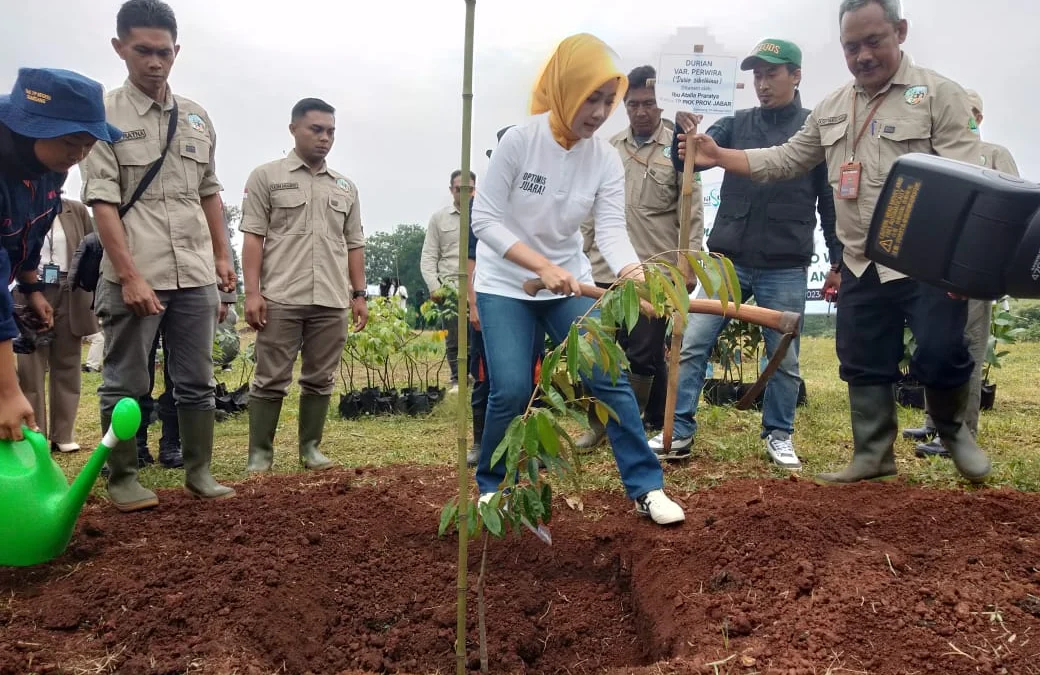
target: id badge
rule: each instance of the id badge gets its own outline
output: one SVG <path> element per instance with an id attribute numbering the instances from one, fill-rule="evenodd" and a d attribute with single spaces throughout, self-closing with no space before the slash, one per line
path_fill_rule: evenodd
<path id="1" fill-rule="evenodd" d="M 858 194 L 861 175 L 861 163 L 857 162 L 848 162 L 841 165 L 840 170 L 840 175 L 837 198 L 845 200 L 854 200 L 858 198 Z"/>
<path id="2" fill-rule="evenodd" d="M 53 264 L 45 264 L 43 267 L 43 278 L 42 280 L 44 284 L 59 284 L 59 278 L 60 266 Z"/>

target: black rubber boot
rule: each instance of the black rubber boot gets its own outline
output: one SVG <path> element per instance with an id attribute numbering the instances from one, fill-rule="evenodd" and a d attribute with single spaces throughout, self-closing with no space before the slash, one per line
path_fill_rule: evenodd
<path id="1" fill-rule="evenodd" d="M 185 474 L 185 490 L 189 495 L 203 499 L 221 499 L 233 497 L 235 493 L 234 489 L 219 484 L 211 474 L 210 466 L 212 462 L 215 410 L 178 409 L 178 419 L 182 440 Z"/>
<path id="2" fill-rule="evenodd" d="M 934 456 L 948 458 L 950 457 L 949 451 L 944 447 L 940 438 L 936 438 L 926 443 L 917 443 L 915 447 L 915 456 L 922 459 Z"/>
<path id="3" fill-rule="evenodd" d="M 947 449 L 961 475 L 973 483 L 983 483 L 990 472 L 991 466 L 989 458 L 978 446 L 965 421 L 965 407 L 968 400 L 970 383 L 956 389 L 946 390 L 926 388 L 926 401 L 943 446 Z"/>
<path id="4" fill-rule="evenodd" d="M 475 467 L 479 460 L 483 432 L 486 414 L 486 407 L 479 406 L 472 409 L 473 425 L 473 444 L 467 454 L 467 465 L 470 467 Z"/>
<path id="5" fill-rule="evenodd" d="M 905 428 L 902 433 L 903 438 L 916 441 L 920 443 L 926 443 L 930 441 L 936 436 L 937 432 L 934 426 L 929 426 L 926 421 L 924 426 L 917 428 Z"/>
<path id="6" fill-rule="evenodd" d="M 263 399 L 251 396 L 249 402 L 249 439 L 248 460 L 246 471 L 250 473 L 263 473 L 271 471 L 273 467 L 274 451 L 274 440 L 282 406 L 282 400 Z"/>
<path id="7" fill-rule="evenodd" d="M 330 396 L 311 395 L 301 395 L 299 406 L 299 449 L 300 461 L 307 470 L 325 470 L 333 467 L 334 463 L 319 450 L 327 417 L 330 401 Z"/>
<path id="8" fill-rule="evenodd" d="M 172 412 L 160 409 L 160 420 L 162 427 L 159 449 L 159 464 L 166 469 L 178 469 L 183 467 L 183 459 L 180 441 L 179 425 L 175 408 Z"/>
<path id="9" fill-rule="evenodd" d="M 851 463 L 840 472 L 819 474 L 815 479 L 817 483 L 826 485 L 854 483 L 860 481 L 882 481 L 894 478 L 897 473 L 893 446 L 898 432 L 898 424 L 894 386 L 888 385 L 850 386 L 848 387 L 851 412 L 851 421 L 854 443 L 854 453 Z"/>
<path id="10" fill-rule="evenodd" d="M 127 513 L 153 508 L 159 503 L 155 493 L 143 487 L 138 480 L 138 459 L 135 441 L 119 441 L 110 452 L 106 467 L 108 471 L 108 494 L 113 505 L 117 510 Z M 101 419 L 103 434 L 107 431 L 111 421 L 111 415 L 103 413 Z"/>

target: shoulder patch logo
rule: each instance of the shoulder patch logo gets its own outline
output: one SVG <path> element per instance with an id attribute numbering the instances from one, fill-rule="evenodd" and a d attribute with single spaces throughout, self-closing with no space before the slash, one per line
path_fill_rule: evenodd
<path id="1" fill-rule="evenodd" d="M 671 150 L 671 146 L 666 146 L 662 148 L 662 155 L 666 158 L 670 159 L 672 155 Z"/>
<path id="2" fill-rule="evenodd" d="M 345 190 L 349 189 L 349 184 L 347 180 L 343 178 L 337 178 L 336 181 L 337 186 Z"/>
<path id="3" fill-rule="evenodd" d="M 904 93 L 904 97 L 907 104 L 913 106 L 920 104 L 924 100 L 928 93 L 928 90 L 927 86 L 921 85 L 907 87 Z"/>
<path id="4" fill-rule="evenodd" d="M 206 125 L 201 116 L 195 113 L 191 113 L 187 115 L 187 120 L 190 126 L 196 131 L 201 133 L 206 131 Z"/>
<path id="5" fill-rule="evenodd" d="M 968 121 L 968 130 L 977 135 L 979 134 L 979 128 L 977 123 L 974 117 L 970 115 Z"/>

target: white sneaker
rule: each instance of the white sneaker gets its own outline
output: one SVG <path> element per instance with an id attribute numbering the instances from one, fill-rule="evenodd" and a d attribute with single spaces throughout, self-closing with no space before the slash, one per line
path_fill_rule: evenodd
<path id="1" fill-rule="evenodd" d="M 459 390 L 459 387 L 457 382 L 452 382 L 447 392 L 449 394 L 457 394 Z"/>
<path id="2" fill-rule="evenodd" d="M 670 452 L 665 452 L 664 443 L 663 432 L 648 440 L 649 447 L 657 455 L 659 459 L 670 460 L 684 459 L 689 458 L 694 437 L 693 435 L 686 437 L 678 437 L 673 435 Z"/>
<path id="3" fill-rule="evenodd" d="M 52 447 L 62 453 L 73 453 L 79 451 L 81 448 L 77 443 L 72 442 L 68 443 L 53 443 Z"/>
<path id="4" fill-rule="evenodd" d="M 479 497 L 478 504 L 485 504 L 489 503 L 496 493 L 482 493 Z"/>
<path id="5" fill-rule="evenodd" d="M 799 470 L 803 467 L 795 451 L 790 435 L 786 432 L 778 430 L 773 430 L 765 439 L 766 450 L 769 457 L 773 462 L 782 468 L 793 470 Z"/>
<path id="6" fill-rule="evenodd" d="M 649 492 L 635 500 L 636 512 L 641 515 L 650 517 L 656 524 L 663 525 L 677 524 L 684 522 L 685 516 L 681 507 L 667 496 L 661 488 Z"/>

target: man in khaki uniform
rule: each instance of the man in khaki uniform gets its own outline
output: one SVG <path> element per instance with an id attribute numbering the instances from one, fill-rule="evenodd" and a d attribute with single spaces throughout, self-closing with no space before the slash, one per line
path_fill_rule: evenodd
<path id="1" fill-rule="evenodd" d="M 990 333 L 992 302 L 985 300 L 969 300 L 967 325 L 965 334 L 974 363 L 965 413 L 965 420 L 972 434 L 977 437 L 981 398 L 982 372 Z M 903 429 L 904 437 L 920 441 L 916 446 L 915 454 L 920 457 L 926 457 L 931 455 L 948 456 L 948 452 L 936 435 L 935 426 L 931 416 L 926 413 L 924 427 L 915 429 Z M 981 142 L 982 153 L 979 159 L 980 165 L 1015 176 L 1019 175 L 1017 165 L 1008 149 L 997 144 Z M 967 90 L 968 101 L 977 126 L 981 126 L 983 119 L 983 102 L 981 96 L 973 90 Z"/>
<path id="2" fill-rule="evenodd" d="M 55 217 L 50 230 L 44 239 L 38 275 L 46 286 L 44 296 L 54 311 L 53 337 L 50 345 L 40 346 L 31 354 L 17 354 L 17 368 L 20 387 L 32 406 L 42 433 L 50 439 L 52 449 L 64 452 L 75 452 L 81 448 L 74 440 L 75 423 L 80 399 L 82 339 L 97 332 L 99 327 L 91 306 L 92 295 L 82 290 L 70 287 L 68 280 L 69 267 L 76 249 L 82 240 L 93 228 L 88 211 L 82 203 L 62 198 L 61 213 Z M 15 299 L 18 304 L 27 304 L 27 299 L 16 291 Z M 49 394 L 49 420 L 48 415 L 47 394 Z M 45 379 L 49 380 L 45 392 Z"/>
<path id="3" fill-rule="evenodd" d="M 84 202 L 92 206 L 104 254 L 94 307 L 105 332 L 104 380 L 99 390 L 102 427 L 107 429 L 115 403 L 123 397 L 139 398 L 149 392 L 149 355 L 161 323 L 169 340 L 170 362 L 183 449 L 186 491 L 197 498 L 216 499 L 234 496 L 234 490 L 218 484 L 210 473 L 215 413 L 212 344 L 219 303 L 214 274 L 228 290 L 236 281 L 224 231 L 219 183 L 214 168 L 215 133 L 206 111 L 194 101 L 173 94 L 166 82 L 177 53 L 177 24 L 172 9 L 160 0 L 129 0 L 119 9 L 114 49 L 127 64 L 129 80 L 106 96 L 107 121 L 128 130 L 117 144 L 98 144 L 81 166 Z M 120 442 L 110 455 L 108 492 L 113 503 L 120 511 L 134 511 L 158 505 L 156 495 L 139 484 L 135 441 Z M 133 197 L 151 165 L 161 160 L 159 172 L 135 202 Z M 172 119 L 173 138 L 167 142 Z"/>
<path id="4" fill-rule="evenodd" d="M 891 166 L 899 156 L 918 151 L 976 164 L 983 153 L 964 90 L 958 84 L 930 70 L 915 66 L 901 50 L 909 24 L 901 17 L 898 0 L 842 0 L 839 11 L 841 40 L 848 67 L 855 79 L 828 96 L 812 111 L 801 131 L 781 147 L 746 151 L 720 149 L 709 135 L 699 134 L 696 164 L 721 167 L 759 181 L 776 181 L 802 174 L 826 159 L 830 183 L 836 189 L 837 233 L 844 246 L 840 281 L 829 286 L 840 286 L 836 336 L 841 378 L 848 383 L 854 444 L 852 463 L 841 472 L 821 474 L 816 479 L 825 484 L 888 479 L 897 475 L 893 447 L 898 430 L 894 385 L 900 376 L 903 327 L 908 320 L 918 346 L 911 360 L 910 373 L 926 387 L 930 414 L 960 473 L 971 481 L 982 482 L 990 471 L 990 460 L 978 447 L 964 420 L 973 363 L 964 339 L 968 303 L 868 260 L 865 255 L 866 238 L 876 202 Z"/>
<path id="5" fill-rule="evenodd" d="M 437 291 L 447 284 L 458 287 L 459 259 L 458 253 L 459 245 L 461 183 L 461 170 L 456 170 L 450 176 L 450 188 L 453 201 L 451 205 L 436 212 L 431 218 L 427 229 L 421 254 L 420 271 L 430 292 L 430 297 L 436 301 Z M 458 344 L 457 321 L 449 319 L 444 327 L 447 332 L 445 343 L 446 347 L 446 357 L 449 363 L 452 390 L 457 389 L 458 379 L 457 361 L 458 357 Z M 475 196 L 476 174 L 471 171 L 470 176 Z"/>
<path id="6" fill-rule="evenodd" d="M 629 237 L 640 259 L 645 261 L 665 252 L 680 249 L 678 207 L 682 176 L 675 171 L 671 157 L 674 125 L 662 119 L 653 84 L 647 82 L 656 78 L 655 68 L 647 65 L 635 69 L 628 74 L 629 86 L 624 100 L 630 126 L 609 139 L 620 155 L 625 168 L 626 222 Z M 630 362 L 629 380 L 648 426 L 662 426 L 667 383 L 667 364 L 663 354 L 667 318 L 651 319 L 641 316 L 635 328 L 621 333 L 618 338 Z M 598 286 L 607 288 L 617 279 L 610 271 L 594 240 L 594 220 L 590 218 L 582 226 L 585 252 L 592 266 L 593 278 Z M 694 208 L 689 249 L 701 250 L 703 238 L 703 209 L 699 174 L 694 183 Z M 579 448 L 593 448 L 605 439 L 605 429 L 595 414 L 589 414 L 590 431 L 576 441 Z M 667 260 L 674 263 L 674 255 Z"/>
<path id="7" fill-rule="evenodd" d="M 249 174 L 242 210 L 243 254 L 247 322 L 258 331 L 255 345 L 256 369 L 250 393 L 248 472 L 268 472 L 273 467 L 275 431 L 298 353 L 302 352 L 298 428 L 300 461 L 305 468 L 318 471 L 334 465 L 319 449 L 334 384 L 334 372 L 339 365 L 351 317 L 356 331 L 363 329 L 368 320 L 364 270 L 364 240 L 357 187 L 344 176 L 327 167 L 325 160 L 334 143 L 335 109 L 320 99 L 307 98 L 294 105 L 289 128 L 296 146 L 285 158 L 262 165 Z"/>

